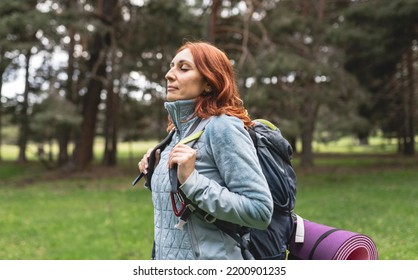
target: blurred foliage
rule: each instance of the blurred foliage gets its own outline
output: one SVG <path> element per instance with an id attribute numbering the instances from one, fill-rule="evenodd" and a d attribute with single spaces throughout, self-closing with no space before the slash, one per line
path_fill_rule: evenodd
<path id="1" fill-rule="evenodd" d="M 411 139 L 411 129 L 415 134 L 416 102 L 408 101 L 417 94 L 415 81 L 417 73 L 418 42 L 417 30 L 418 0 L 373 0 L 351 1 L 304 0 L 288 1 L 270 0 L 154 1 L 108 0 L 101 1 L 83 0 L 47 0 L 15 1 L 8 0 L 0 2 L 0 74 L 5 84 L 21 77 L 26 58 L 31 58 L 26 83 L 27 97 L 16 91 L 2 94 L 0 122 L 7 126 L 11 120 L 22 128 L 22 118 L 18 118 L 19 114 L 27 114 L 32 139 L 48 136 L 34 135 L 55 127 L 48 137 L 68 138 L 68 144 L 79 142 L 75 133 L 81 118 L 85 123 L 91 116 L 83 112 L 92 90 L 88 86 L 91 80 L 99 80 L 102 90 L 98 106 L 95 133 L 123 141 L 164 137 L 167 118 L 163 105 L 165 94 L 165 74 L 176 49 L 186 40 L 209 40 L 227 53 L 234 65 L 241 94 L 247 108 L 253 118 L 266 118 L 279 125 L 284 135 L 294 141 L 299 138 L 303 143 L 301 153 L 307 155 L 304 160 L 312 156 L 312 141 L 322 139 L 326 134 L 329 139 L 352 135 L 367 142 L 367 137 L 382 129 L 388 137 L 397 137 L 402 144 L 405 139 Z M 47 105 L 51 95 L 59 95 L 68 101 L 67 105 Z M 116 95 L 117 111 L 107 104 L 109 94 Z M 413 94 L 408 97 L 400 94 L 410 82 Z M 105 63 L 104 75 L 97 76 L 98 65 L 94 63 Z M 70 136 L 59 135 L 59 127 L 66 127 L 71 131 Z M 411 49 L 412 70 L 407 67 L 406 57 Z M 67 124 L 54 109 L 70 116 Z M 21 110 L 26 101 L 28 105 L 27 113 Z M 50 128 L 40 129 L 44 123 L 50 124 Z M 108 119 L 114 114 L 117 118 L 117 122 Z M 109 13 L 107 7 L 116 7 Z M 413 107 L 405 108 L 408 103 Z M 116 134 L 107 133 L 116 130 Z"/>

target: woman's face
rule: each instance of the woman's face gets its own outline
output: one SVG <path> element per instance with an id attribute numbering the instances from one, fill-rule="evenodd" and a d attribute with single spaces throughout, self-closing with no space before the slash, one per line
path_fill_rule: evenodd
<path id="1" fill-rule="evenodd" d="M 197 69 L 194 63 L 193 57 L 189 49 L 187 48 L 180 52 L 175 56 L 170 64 L 170 69 L 167 73 L 165 77 L 167 81 L 167 101 L 186 100 L 193 99 L 200 95 L 208 86 L 207 82 L 205 82 L 204 78 Z"/>

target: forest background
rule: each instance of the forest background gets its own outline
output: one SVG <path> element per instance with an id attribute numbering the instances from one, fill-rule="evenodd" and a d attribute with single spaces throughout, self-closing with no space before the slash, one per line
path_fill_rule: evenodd
<path id="1" fill-rule="evenodd" d="M 40 179 L 30 172 L 43 173 L 44 185 L 69 177 L 113 175 L 121 169 L 128 170 L 126 180 L 136 173 L 136 161 L 146 149 L 166 134 L 167 117 L 163 105 L 165 94 L 165 74 L 176 49 L 186 40 L 204 40 L 214 43 L 229 55 L 236 71 L 239 90 L 252 118 L 265 118 L 278 125 L 294 148 L 296 167 L 303 183 L 309 174 L 325 171 L 322 165 L 324 152 L 338 151 L 334 145 L 348 140 L 344 154 L 364 154 L 344 163 L 356 167 L 349 178 L 356 178 L 358 171 L 369 164 L 380 171 L 382 163 L 387 163 L 381 156 L 390 156 L 390 168 L 416 168 L 418 52 L 418 0 L 181 0 L 177 1 L 157 0 L 5 0 L 0 2 L 0 187 L 5 187 L 5 197 L 24 181 L 25 186 Z M 333 173 L 338 163 L 326 159 L 327 165 Z M 399 181 L 404 174 L 394 179 L 395 189 L 403 184 Z M 373 164 L 361 162 L 362 158 L 372 159 Z M 139 141 L 148 145 L 135 149 Z M 416 194 L 413 188 L 408 198 Z"/>

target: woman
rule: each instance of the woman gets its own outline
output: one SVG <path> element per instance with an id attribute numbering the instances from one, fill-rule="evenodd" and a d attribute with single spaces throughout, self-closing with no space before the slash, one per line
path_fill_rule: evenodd
<path id="1" fill-rule="evenodd" d="M 170 199 L 171 187 L 169 177 L 169 169 L 176 165 L 179 184 L 179 188 L 186 197 L 201 209 L 218 219 L 243 226 L 262 229 L 266 228 L 271 220 L 273 205 L 268 186 L 258 161 L 255 149 L 246 128 L 253 124 L 239 96 L 232 66 L 226 55 L 216 47 L 204 42 L 189 42 L 180 47 L 170 64 L 170 68 L 165 77 L 167 81 L 167 101 L 165 105 L 170 120 L 168 130 L 175 129 L 175 133 L 170 144 L 162 151 L 152 177 L 152 196 L 154 207 L 154 217 L 155 259 L 242 259 L 241 251 L 236 241 L 214 225 L 192 214 L 182 230 L 176 229 L 179 219 L 174 215 Z M 192 148 L 179 142 L 198 118 L 210 119 L 203 134 Z M 149 155 L 149 151 L 138 164 L 140 171 L 146 173 Z"/>

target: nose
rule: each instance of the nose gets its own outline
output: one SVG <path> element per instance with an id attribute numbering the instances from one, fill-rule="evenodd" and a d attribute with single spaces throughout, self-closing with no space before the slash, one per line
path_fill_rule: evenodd
<path id="1" fill-rule="evenodd" d="M 166 74 L 165 77 L 166 80 L 170 80 L 169 81 L 174 79 L 174 74 L 172 70 L 174 69 L 172 68 L 170 68 Z"/>

